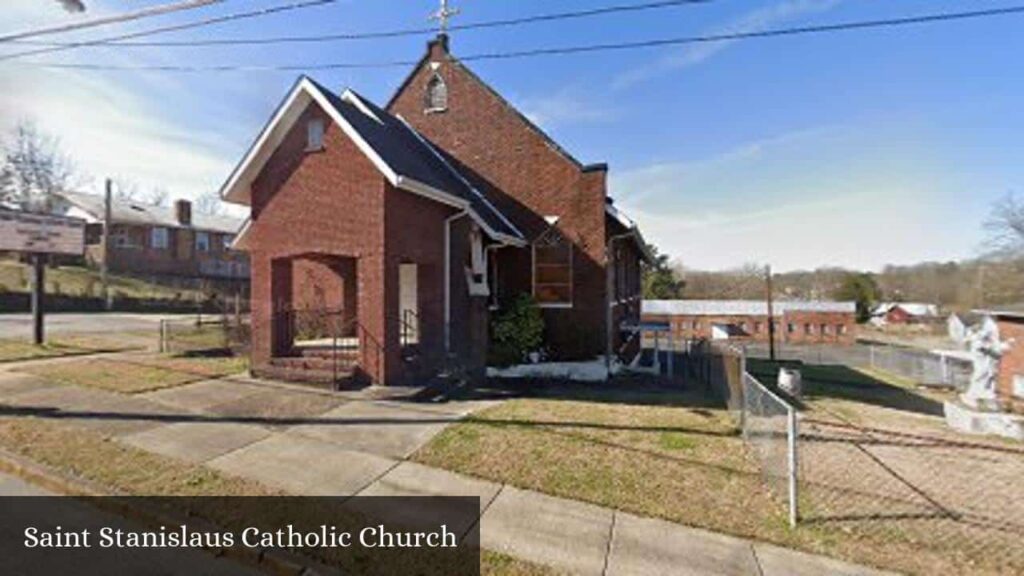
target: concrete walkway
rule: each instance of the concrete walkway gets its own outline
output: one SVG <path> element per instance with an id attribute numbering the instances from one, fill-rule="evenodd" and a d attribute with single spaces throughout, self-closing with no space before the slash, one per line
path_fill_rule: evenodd
<path id="1" fill-rule="evenodd" d="M 609 575 L 864 575 L 878 572 L 826 558 L 612 510 L 587 503 L 545 495 L 417 464 L 406 459 L 445 427 L 491 402 L 455 402 L 444 404 L 412 404 L 322 393 L 237 379 L 210 380 L 133 396 L 56 385 L 25 375 L 0 370 L 0 402 L 24 413 L 86 426 L 132 446 L 205 466 L 299 495 L 463 495 L 480 497 L 480 517 L 466 519 L 463 531 L 479 521 L 483 547 L 575 574 L 600 576 Z"/>

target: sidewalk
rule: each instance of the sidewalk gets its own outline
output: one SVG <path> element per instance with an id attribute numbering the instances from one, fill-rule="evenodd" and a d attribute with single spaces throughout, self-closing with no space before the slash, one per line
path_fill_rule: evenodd
<path id="1" fill-rule="evenodd" d="M 480 518 L 467 519 L 466 529 L 479 521 L 483 547 L 575 574 L 600 575 L 866 575 L 880 572 L 822 557 L 728 536 L 474 478 L 408 461 L 408 457 L 445 427 L 489 403 L 412 404 L 329 395 L 235 379 L 205 381 L 134 396 L 57 385 L 0 369 L 0 402 L 72 424 L 87 426 L 135 447 L 192 462 L 299 495 L 463 495 L 480 497 Z"/>

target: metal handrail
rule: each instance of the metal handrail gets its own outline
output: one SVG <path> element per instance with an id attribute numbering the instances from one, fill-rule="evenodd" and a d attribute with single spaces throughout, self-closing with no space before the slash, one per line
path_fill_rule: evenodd
<path id="1" fill-rule="evenodd" d="M 401 327 L 400 336 L 400 343 L 403 347 L 409 345 L 412 339 L 411 337 L 414 333 L 418 344 L 420 335 L 419 315 L 416 311 L 409 309 L 404 309 L 400 317 L 400 323 Z"/>

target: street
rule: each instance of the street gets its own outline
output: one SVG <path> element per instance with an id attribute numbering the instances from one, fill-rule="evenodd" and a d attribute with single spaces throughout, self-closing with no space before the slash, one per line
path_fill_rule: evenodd
<path id="1" fill-rule="evenodd" d="M 142 332 L 151 331 L 156 336 L 160 319 L 171 318 L 183 318 L 189 315 L 120 313 L 52 313 L 45 316 L 45 329 L 48 334 L 73 334 Z M 0 314 L 0 338 L 30 338 L 32 334 L 32 316 L 28 313 L 15 313 L 13 314 Z"/>

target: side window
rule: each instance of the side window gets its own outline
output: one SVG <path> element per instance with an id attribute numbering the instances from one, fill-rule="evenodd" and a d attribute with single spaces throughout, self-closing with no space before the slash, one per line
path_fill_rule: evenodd
<path id="1" fill-rule="evenodd" d="M 167 228 L 161 227 L 155 227 L 151 229 L 151 239 L 150 244 L 152 249 L 167 249 L 169 246 L 169 232 Z"/>
<path id="2" fill-rule="evenodd" d="M 424 99 L 424 104 L 425 112 L 429 113 L 434 112 L 442 112 L 448 109 L 448 91 L 447 86 L 442 78 L 435 73 L 428 82 L 426 88 Z"/>
<path id="3" fill-rule="evenodd" d="M 197 232 L 195 236 L 195 244 L 197 252 L 210 252 L 210 238 L 208 232 Z"/>
<path id="4" fill-rule="evenodd" d="M 319 151 L 323 149 L 323 142 L 325 127 L 322 119 L 311 119 L 307 125 L 307 140 L 306 151 Z"/>
<path id="5" fill-rule="evenodd" d="M 533 289 L 534 297 L 540 306 L 563 307 L 572 307 L 572 246 L 555 227 L 551 227 L 534 242 L 533 249 L 534 268 L 533 273 Z"/>

